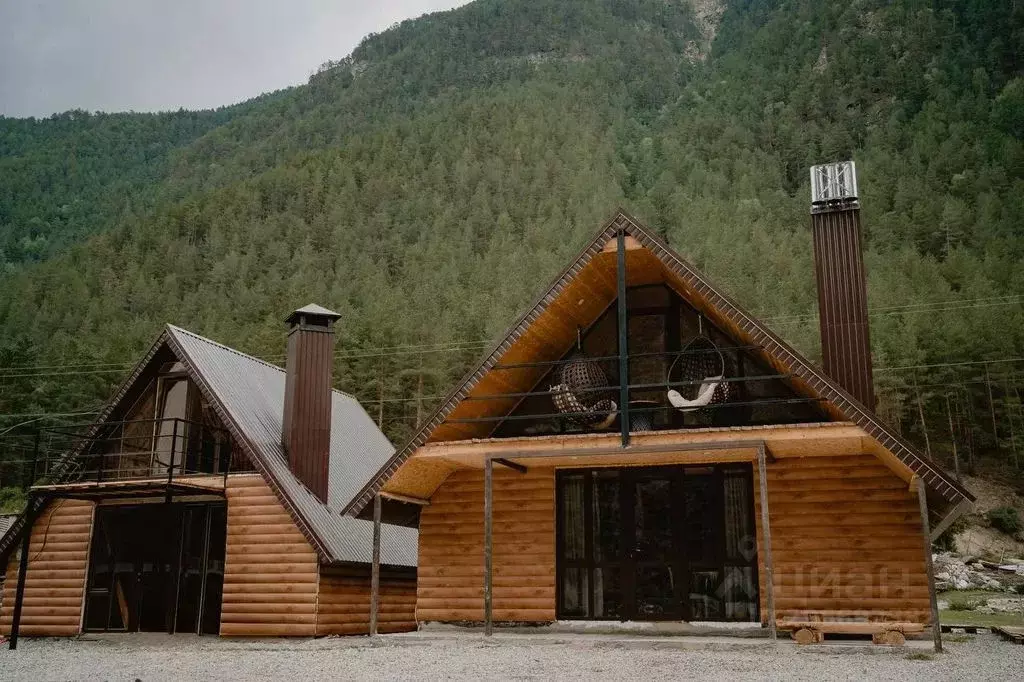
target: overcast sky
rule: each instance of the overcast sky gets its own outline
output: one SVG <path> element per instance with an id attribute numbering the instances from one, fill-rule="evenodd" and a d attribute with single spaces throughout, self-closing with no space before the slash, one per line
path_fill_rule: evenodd
<path id="1" fill-rule="evenodd" d="M 396 21 L 465 4 L 468 0 L 0 0 L 0 116 L 42 116 L 75 108 L 110 111 L 148 111 L 184 108 L 206 108 L 235 103 L 265 92 L 304 82 L 320 63 L 347 55 L 366 34 L 383 30 Z"/>

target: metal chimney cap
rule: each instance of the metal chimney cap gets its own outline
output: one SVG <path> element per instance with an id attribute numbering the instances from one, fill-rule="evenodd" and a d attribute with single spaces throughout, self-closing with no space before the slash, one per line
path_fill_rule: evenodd
<path id="1" fill-rule="evenodd" d="M 855 163 L 851 160 L 817 165 L 812 166 L 810 170 L 812 203 L 812 211 L 858 207 L 859 203 Z"/>
<path id="2" fill-rule="evenodd" d="M 340 319 L 341 315 L 335 312 L 316 304 L 311 303 L 291 313 L 284 321 L 288 324 L 297 323 L 302 317 L 311 320 L 317 318 L 327 318 L 324 320 L 332 322 Z"/>

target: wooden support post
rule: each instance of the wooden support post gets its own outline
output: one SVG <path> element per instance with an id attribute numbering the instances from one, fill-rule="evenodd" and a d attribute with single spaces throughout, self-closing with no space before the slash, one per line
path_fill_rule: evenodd
<path id="1" fill-rule="evenodd" d="M 999 452 L 1000 446 L 992 389 L 989 368 L 986 363 L 985 368 L 986 384 L 992 424 L 994 443 L 996 451 Z"/>
<path id="2" fill-rule="evenodd" d="M 923 436 L 925 444 L 926 453 L 929 459 L 934 459 L 930 448 L 930 442 L 927 430 L 927 426 L 923 409 L 923 403 L 915 371 L 914 376 L 914 385 L 919 417 Z"/>
<path id="3" fill-rule="evenodd" d="M 777 637 L 777 629 L 775 607 L 773 573 L 773 565 L 768 503 L 766 464 L 766 450 L 764 444 L 758 445 L 757 457 L 761 513 L 761 521 L 763 537 L 764 557 L 765 583 L 767 590 L 766 601 L 768 613 L 768 625 L 770 639 L 774 641 Z"/>
<path id="4" fill-rule="evenodd" d="M 34 435 L 33 453 L 30 474 L 27 476 L 23 477 L 23 490 L 29 490 L 35 482 L 40 448 L 41 431 L 37 428 Z"/>
<path id="5" fill-rule="evenodd" d="M 1020 469 L 1019 464 L 1013 419 L 1013 411 L 1008 404 L 1009 400 L 1009 383 L 1007 379 L 1004 379 L 1004 400 L 1003 402 L 1009 427 L 1014 467 Z"/>
<path id="6" fill-rule="evenodd" d="M 938 653 L 942 652 L 941 630 L 934 577 L 934 569 L 932 560 L 931 537 L 926 494 L 926 489 L 923 479 L 915 475 L 918 499 L 921 519 L 925 565 L 929 592 L 931 616 L 933 628 L 934 651 Z"/>
<path id="7" fill-rule="evenodd" d="M 628 330 L 628 325 L 626 291 L 626 260 L 625 233 L 624 229 L 619 229 L 617 236 L 617 307 L 618 329 L 619 381 L 620 386 L 619 397 L 619 410 L 622 447 L 628 447 L 630 442 L 629 395 Z"/>
<path id="8" fill-rule="evenodd" d="M 489 456 L 485 459 L 484 478 L 484 629 L 484 635 L 490 637 L 493 632 L 492 589 L 492 525 L 493 503 L 493 462 Z"/>
<path id="9" fill-rule="evenodd" d="M 34 523 L 36 519 L 36 508 L 34 496 L 30 493 L 27 500 L 24 515 L 25 522 L 24 526 L 14 607 L 9 642 L 9 650 L 15 650 L 18 643 L 21 617 L 24 603 L 25 586 L 29 560 L 30 542 Z"/>
<path id="10" fill-rule="evenodd" d="M 957 449 L 957 440 L 953 422 L 952 411 L 948 394 L 945 397 L 947 409 L 947 413 L 951 435 L 952 451 L 954 462 L 954 469 L 955 477 L 957 481 L 961 480 L 958 454 Z"/>
<path id="11" fill-rule="evenodd" d="M 372 637 L 378 635 L 379 594 L 380 588 L 380 552 L 381 530 L 382 504 L 381 494 L 376 494 L 373 501 L 373 535 L 371 577 L 369 635 Z"/>

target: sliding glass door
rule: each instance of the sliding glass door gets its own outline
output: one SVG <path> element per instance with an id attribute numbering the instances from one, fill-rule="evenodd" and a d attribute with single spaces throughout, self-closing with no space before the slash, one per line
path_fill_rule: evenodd
<path id="1" fill-rule="evenodd" d="M 758 618 L 756 541 L 753 517 L 751 466 L 747 465 L 695 467 L 672 466 L 567 470 L 558 472 L 557 549 L 558 617 L 562 619 L 749 621 Z"/>

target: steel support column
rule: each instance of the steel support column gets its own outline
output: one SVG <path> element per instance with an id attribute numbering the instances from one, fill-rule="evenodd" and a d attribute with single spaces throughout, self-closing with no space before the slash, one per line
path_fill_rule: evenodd
<path id="1" fill-rule="evenodd" d="M 24 514 L 25 522 L 23 534 L 15 599 L 9 643 L 9 649 L 14 651 L 17 647 L 20 630 L 21 615 L 23 610 L 25 589 L 29 559 L 30 543 L 32 531 L 37 515 L 35 501 L 35 497 L 29 492 Z"/>
<path id="2" fill-rule="evenodd" d="M 493 463 L 491 458 L 486 458 L 484 469 L 484 635 L 490 637 L 493 633 L 492 584 L 492 550 L 493 482 Z"/>
<path id="3" fill-rule="evenodd" d="M 916 488 L 919 504 L 922 528 L 923 546 L 926 572 L 928 583 L 934 647 L 935 652 L 942 652 L 941 628 L 938 609 L 933 566 L 927 501 L 925 484 L 922 478 L 915 475 Z"/>
<path id="4" fill-rule="evenodd" d="M 773 565 L 768 500 L 766 465 L 766 447 L 762 443 L 757 450 L 757 460 L 760 497 L 762 532 L 763 536 L 764 564 L 766 593 L 767 619 L 770 639 L 777 640 L 777 631 L 773 574 Z"/>
<path id="5" fill-rule="evenodd" d="M 373 540 L 372 551 L 369 635 L 375 637 L 378 633 L 378 626 L 380 579 L 380 546 L 381 532 L 382 500 L 380 494 L 376 494 L 373 501 Z"/>
<path id="6" fill-rule="evenodd" d="M 622 447 L 628 447 L 630 442 L 629 395 L 628 338 L 628 327 L 626 289 L 626 260 L 625 233 L 624 229 L 619 229 L 617 235 L 617 297 L 618 331 L 619 385 L 619 410 Z"/>

